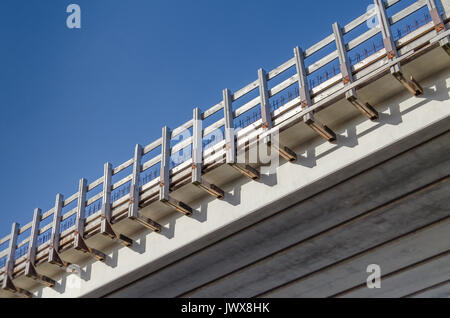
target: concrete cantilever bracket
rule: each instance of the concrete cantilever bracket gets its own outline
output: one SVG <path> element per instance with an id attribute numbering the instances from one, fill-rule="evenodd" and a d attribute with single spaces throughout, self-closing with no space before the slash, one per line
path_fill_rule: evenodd
<path id="1" fill-rule="evenodd" d="M 13 282 L 11 277 L 9 275 L 5 275 L 1 288 L 6 291 L 10 292 L 14 294 L 17 294 L 25 298 L 32 298 L 33 296 L 33 294 L 27 290 L 20 288 L 16 287 Z"/>
<path id="2" fill-rule="evenodd" d="M 181 213 L 187 216 L 192 216 L 193 212 L 193 210 L 191 207 L 184 203 L 180 201 L 178 201 L 170 197 L 167 199 L 161 199 L 160 201 L 168 206 Z"/>
<path id="3" fill-rule="evenodd" d="M 260 178 L 260 174 L 259 171 L 258 171 L 249 165 L 232 164 L 231 166 L 241 173 L 242 174 L 253 180 L 256 180 Z"/>
<path id="4" fill-rule="evenodd" d="M 369 103 L 365 103 L 359 100 L 355 92 L 355 90 L 351 90 L 346 93 L 346 99 L 359 110 L 365 116 L 369 119 L 373 121 L 377 120 L 379 118 L 379 114 L 378 113 Z"/>
<path id="5" fill-rule="evenodd" d="M 78 233 L 77 232 L 75 238 L 74 247 L 75 249 L 83 252 L 89 254 L 96 259 L 103 262 L 106 260 L 106 255 L 103 253 L 95 249 L 88 247 L 83 237 Z"/>
<path id="6" fill-rule="evenodd" d="M 336 134 L 328 127 L 324 125 L 315 119 L 312 113 L 307 113 L 304 117 L 304 122 L 321 136 L 325 139 L 330 142 L 332 142 L 336 140 Z"/>
<path id="7" fill-rule="evenodd" d="M 225 195 L 224 191 L 215 185 L 202 180 L 201 182 L 195 181 L 193 183 L 194 185 L 203 190 L 207 193 L 216 198 L 220 200 L 223 200 Z"/>
<path id="8" fill-rule="evenodd" d="M 44 275 L 39 274 L 36 269 L 34 265 L 29 261 L 26 263 L 25 272 L 25 276 L 34 280 L 37 282 L 42 284 L 48 287 L 54 287 L 56 284 L 55 280 L 52 279 Z"/>
<path id="9" fill-rule="evenodd" d="M 404 76 L 400 69 L 400 68 L 399 64 L 395 65 L 391 68 L 391 73 L 408 91 L 415 96 L 419 96 L 423 95 L 424 91 L 423 89 L 417 81 L 411 76 L 409 80 L 406 78 Z"/>
<path id="10" fill-rule="evenodd" d="M 102 215 L 101 231 L 100 233 L 105 236 L 108 237 L 113 240 L 117 240 L 122 244 L 127 247 L 132 247 L 133 243 L 132 239 L 131 239 L 126 236 L 122 234 L 117 234 L 114 230 L 110 222 Z"/>

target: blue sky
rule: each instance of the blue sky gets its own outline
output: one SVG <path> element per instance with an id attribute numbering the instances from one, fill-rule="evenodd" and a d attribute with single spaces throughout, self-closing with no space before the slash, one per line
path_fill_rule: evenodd
<path id="1" fill-rule="evenodd" d="M 336 21 L 345 24 L 363 13 L 371 1 L 359 0 L 334 1 L 240 0 L 151 1 L 147 0 L 1 0 L 0 5 L 0 36 L 2 47 L 0 51 L 0 134 L 1 164 L 0 195 L 2 206 L 0 213 L 0 237 L 8 234 L 13 220 L 23 225 L 31 221 L 34 208 L 38 207 L 45 211 L 53 206 L 56 193 L 60 192 L 68 196 L 76 192 L 79 178 L 84 177 L 91 181 L 101 176 L 106 160 L 116 165 L 132 157 L 135 143 L 147 144 L 160 136 L 162 126 L 176 127 L 191 118 L 193 106 L 207 109 L 220 101 L 223 88 L 238 89 L 256 79 L 258 68 L 272 69 L 292 57 L 294 46 L 308 47 L 332 32 L 331 24 Z M 80 5 L 82 12 L 82 29 L 72 31 L 66 27 L 66 8 L 71 2 Z"/>

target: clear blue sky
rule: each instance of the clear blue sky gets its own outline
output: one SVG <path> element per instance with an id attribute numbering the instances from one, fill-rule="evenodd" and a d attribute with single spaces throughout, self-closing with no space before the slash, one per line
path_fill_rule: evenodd
<path id="1" fill-rule="evenodd" d="M 81 177 L 93 181 L 102 175 L 104 161 L 109 161 L 116 165 L 132 157 L 135 143 L 147 144 L 160 136 L 162 126 L 176 127 L 191 118 L 194 105 L 206 109 L 220 101 L 222 88 L 238 89 L 256 79 L 258 68 L 272 69 L 291 57 L 294 46 L 308 47 L 332 32 L 331 24 L 336 21 L 344 24 L 364 13 L 370 0 L 323 1 L 251 0 L 157 0 L 0 0 L 0 64 L 0 146 L 1 152 L 0 177 L 0 237 L 9 233 L 12 221 L 16 221 L 23 225 L 31 221 L 34 208 L 39 207 L 46 211 L 54 204 L 55 194 L 61 192 L 67 196 L 73 194 Z M 71 30 L 66 27 L 66 6 L 71 3 L 79 4 L 82 10 L 82 30 Z"/>

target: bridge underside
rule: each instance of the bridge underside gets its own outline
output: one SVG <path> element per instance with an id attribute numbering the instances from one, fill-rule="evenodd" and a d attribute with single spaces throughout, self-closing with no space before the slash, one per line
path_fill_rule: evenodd
<path id="1" fill-rule="evenodd" d="M 301 156 L 296 165 L 316 169 L 322 164 L 334 162 L 336 169 L 329 173 L 322 172 L 323 178 L 315 180 L 307 173 L 298 172 L 295 164 L 283 163 L 278 172 L 277 181 L 270 185 L 273 191 L 279 191 L 281 177 L 308 180 L 305 185 L 228 226 L 224 226 L 190 245 L 195 248 L 176 251 L 181 256 L 164 267 L 143 272 L 101 296 L 110 297 L 388 297 L 421 296 L 446 297 L 450 296 L 450 142 L 448 107 L 450 84 L 448 80 L 449 60 L 442 50 L 435 50 L 410 65 L 413 74 L 422 74 L 421 83 L 425 89 L 425 100 L 406 96 L 387 75 L 362 92 L 380 112 L 380 124 L 368 129 L 359 127 L 357 121 L 342 121 L 343 133 L 348 139 L 338 136 L 338 145 L 356 155 L 362 145 L 366 154 L 357 159 L 337 154 L 339 147 L 321 151 L 317 143 L 310 151 L 291 145 Z M 381 289 L 368 289 L 366 283 L 368 277 L 367 268 L 371 263 L 381 266 Z M 421 127 L 399 137 L 389 130 L 394 127 L 402 129 L 409 125 Z M 437 115 L 437 108 L 447 107 L 441 119 L 428 121 L 424 117 Z M 259 192 L 254 188 L 252 195 L 263 202 L 268 192 Z"/>
<path id="2" fill-rule="evenodd" d="M 450 189 L 450 133 L 446 132 L 427 140 L 337 184 L 287 208 L 186 258 L 108 295 L 114 297 L 291 297 L 327 297 L 331 296 L 354 297 L 450 296 L 450 213 L 448 204 Z M 368 289 L 365 283 L 368 276 L 366 269 L 369 264 L 377 264 L 382 268 L 382 289 Z"/>
<path id="3" fill-rule="evenodd" d="M 15 283 L 20 287 L 35 290 L 40 297 L 315 297 L 342 296 L 394 297 L 409 296 L 450 296 L 450 209 L 448 204 L 450 163 L 450 59 L 442 48 L 434 46 L 403 66 L 404 74 L 412 74 L 425 90 L 422 97 L 414 97 L 390 74 L 384 74 L 375 81 L 358 90 L 359 96 L 376 108 L 380 115 L 377 122 L 369 121 L 344 98 L 316 114 L 317 118 L 331 127 L 337 133 L 337 142 L 330 143 L 319 137 L 302 122 L 289 126 L 280 136 L 282 143 L 297 153 L 297 162 L 282 161 L 275 175 L 262 175 L 258 182 L 243 177 L 231 167 L 223 164 L 204 176 L 225 191 L 225 200 L 216 200 L 189 183 L 171 193 L 175 199 L 188 203 L 194 210 L 193 217 L 188 217 L 163 206 L 158 202 L 141 209 L 139 213 L 162 224 L 162 233 L 136 229 L 137 225 L 126 220 L 113 225 L 136 243 L 131 249 L 106 240 L 99 234 L 92 235 L 86 240 L 89 245 L 108 254 L 105 263 L 90 259 L 77 261 L 83 264 L 80 286 L 71 289 L 68 279 L 75 275 L 46 269 L 47 263 L 37 267 L 42 273 L 60 279 L 54 288 L 32 286 L 17 277 Z M 366 289 L 367 267 L 370 263 L 380 265 L 382 277 L 381 289 Z M 61 255 L 69 261 L 78 256 L 71 247 Z"/>

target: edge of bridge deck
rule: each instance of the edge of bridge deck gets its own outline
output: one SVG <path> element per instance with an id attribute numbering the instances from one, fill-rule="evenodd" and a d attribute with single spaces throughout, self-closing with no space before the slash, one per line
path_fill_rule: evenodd
<path id="1" fill-rule="evenodd" d="M 336 22 L 331 29 L 333 33 L 307 49 L 294 48 L 294 57 L 269 72 L 259 68 L 255 81 L 233 93 L 228 89 L 223 90 L 223 101 L 202 113 L 197 109 L 190 120 L 173 130 L 164 127 L 160 138 L 146 146 L 136 145 L 133 158 L 114 168 L 109 164 L 105 164 L 104 175 L 89 184 L 85 179 L 80 179 L 78 192 L 64 199 L 63 194 L 58 194 L 53 208 L 43 213 L 35 214 L 34 220 L 22 227 L 14 223 L 10 234 L 0 239 L 0 245 L 8 243 L 8 248 L 0 253 L 0 260 L 6 257 L 5 265 L 0 269 L 0 276 L 3 290 L 20 296 L 31 297 L 31 291 L 41 284 L 47 286 L 54 285 L 54 280 L 71 266 L 82 266 L 91 257 L 106 262 L 106 256 L 101 250 L 106 250 L 118 243 L 133 249 L 133 242 L 131 236 L 145 228 L 160 234 L 162 226 L 155 221 L 174 211 L 180 212 L 182 216 L 192 216 L 191 202 L 185 202 L 178 199 L 185 185 L 193 184 L 214 199 L 223 199 L 224 191 L 220 185 L 228 182 L 227 176 L 217 179 L 210 174 L 217 168 L 229 165 L 251 180 L 258 180 L 260 176 L 259 165 L 237 163 L 238 151 L 247 150 L 259 140 L 266 140 L 270 146 L 270 136 L 279 131 L 283 133 L 293 126 L 302 123 L 329 142 L 336 141 L 336 133 L 329 126 L 332 121 L 322 123 L 319 119 L 321 112 L 344 98 L 368 119 L 374 121 L 378 120 L 378 114 L 374 107 L 361 98 L 360 90 L 387 74 L 391 74 L 395 80 L 414 96 L 420 96 L 425 91 L 414 77 L 409 78 L 404 75 L 409 63 L 432 49 L 440 47 L 449 54 L 449 18 L 439 13 L 435 0 L 420 0 L 388 17 L 386 9 L 401 1 L 391 0 L 384 3 L 380 0 L 375 0 L 377 7 L 342 27 Z M 391 25 L 405 19 L 416 11 L 426 7 L 432 19 L 410 33 L 395 41 L 392 34 Z M 382 35 L 384 47 L 352 66 L 347 53 L 379 34 Z M 317 86 L 309 87 L 307 76 L 329 65 L 338 58 L 341 72 Z M 368 31 L 346 42 L 343 37 L 375 15 L 379 15 L 380 27 Z M 298 95 L 279 108 L 270 111 L 270 99 L 294 86 L 298 89 Z M 235 120 L 255 108 L 260 112 L 261 118 L 241 129 L 237 129 Z M 332 43 L 336 44 L 336 50 L 306 67 L 304 61 Z M 192 149 L 194 156 L 171 168 L 171 157 L 188 147 Z M 221 129 L 225 130 L 225 139 L 209 147 L 202 147 L 204 138 Z M 277 151 L 285 160 L 295 161 L 297 155 L 282 139 Z M 294 67 L 296 74 L 269 89 L 269 82 Z M 258 96 L 237 109 L 233 109 L 233 103 L 256 90 L 260 90 Z M 141 214 L 138 210 L 153 205 L 160 210 L 150 218 Z M 223 112 L 222 118 L 203 129 L 202 123 L 217 112 Z M 171 142 L 191 129 L 194 134 L 171 146 Z M 113 183 L 112 178 L 127 169 L 133 169 L 130 174 Z M 126 188 L 129 192 L 118 198 L 111 198 L 111 192 Z M 63 209 L 75 202 L 77 207 L 62 214 Z M 28 231 L 32 233 L 19 242 L 18 236 Z M 101 186 L 104 190 L 94 196 L 91 191 Z M 160 169 L 160 176 L 144 178 Z M 52 222 L 41 228 L 40 223 L 51 218 Z M 87 213 L 88 207 L 95 209 L 91 215 Z M 444 2 L 445 7 L 450 13 L 450 4 Z M 153 156 L 146 161 L 142 159 L 147 155 Z M 160 154 L 152 155 L 160 148 Z"/>

